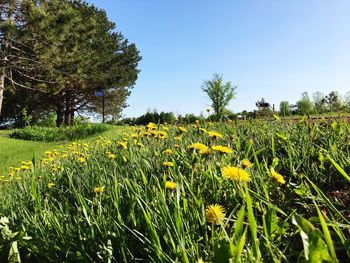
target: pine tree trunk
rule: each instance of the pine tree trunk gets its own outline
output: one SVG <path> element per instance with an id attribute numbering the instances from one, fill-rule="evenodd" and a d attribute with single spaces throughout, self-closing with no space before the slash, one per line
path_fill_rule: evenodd
<path id="1" fill-rule="evenodd" d="M 65 110 L 64 121 L 65 125 L 70 126 L 71 126 L 72 122 L 71 114 L 72 112 L 72 102 L 71 90 L 70 92 L 69 90 L 65 92 Z"/>
<path id="2" fill-rule="evenodd" d="M 64 122 L 64 98 L 62 94 L 60 95 L 59 96 L 57 106 L 57 113 L 56 126 L 58 127 L 62 126 L 62 125 Z"/>
<path id="3" fill-rule="evenodd" d="M 72 110 L 70 115 L 71 121 L 72 126 L 74 123 L 74 119 L 75 115 L 73 109 Z"/>
<path id="4" fill-rule="evenodd" d="M 1 69 L 0 74 L 0 116 L 1 118 L 1 113 L 3 98 L 4 89 L 5 75 L 5 69 Z"/>

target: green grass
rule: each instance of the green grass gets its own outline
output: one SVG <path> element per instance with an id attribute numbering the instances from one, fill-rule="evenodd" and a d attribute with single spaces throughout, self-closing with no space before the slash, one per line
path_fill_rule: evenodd
<path id="1" fill-rule="evenodd" d="M 18 166 L 21 161 L 30 161 L 34 158 L 39 159 L 43 156 L 45 151 L 48 151 L 56 148 L 62 145 L 66 145 L 70 142 L 39 142 L 22 140 L 10 138 L 9 135 L 14 131 L 10 130 L 0 130 L 0 175 L 7 173 L 8 167 L 13 166 Z M 88 138 L 79 141 L 89 141 L 94 140 L 100 136 L 105 136 L 109 137 L 113 135 L 118 129 L 114 126 L 110 126 L 111 130 L 99 135 L 95 135 Z"/>
<path id="2" fill-rule="evenodd" d="M 27 161 L 32 160 L 34 156 L 37 158 L 41 158 L 45 151 L 52 149 L 58 146 L 58 143 L 49 143 L 28 141 L 13 139 L 8 137 L 11 131 L 0 131 L 0 174 L 6 173 L 9 166 L 14 166 L 18 165 L 22 161 Z"/>
<path id="3" fill-rule="evenodd" d="M 155 131 L 119 129 L 109 137 L 82 143 L 71 144 L 57 152 L 52 152 L 33 167 L 28 167 L 14 173 L 14 177 L 0 177 L 0 261 L 5 262 L 8 257 L 17 253 L 28 262 L 197 262 L 200 257 L 206 262 L 323 262 L 349 262 L 350 218 L 349 178 L 350 170 L 350 124 L 322 122 L 311 124 L 306 120 L 300 123 L 268 122 L 260 121 L 235 125 L 229 124 L 205 124 L 202 128 L 219 132 L 222 136 L 210 137 L 210 133 L 189 125 L 186 132 L 181 133 L 179 127 L 156 127 Z M 228 146 L 233 152 L 220 153 L 214 150 L 200 152 L 189 147 L 198 141 L 212 149 L 214 145 Z M 253 165 L 244 168 L 243 159 L 248 159 Z M 286 181 L 276 179 L 272 170 L 281 175 Z M 177 187 L 168 188 L 172 181 Z M 222 172 L 231 170 L 232 174 Z"/>

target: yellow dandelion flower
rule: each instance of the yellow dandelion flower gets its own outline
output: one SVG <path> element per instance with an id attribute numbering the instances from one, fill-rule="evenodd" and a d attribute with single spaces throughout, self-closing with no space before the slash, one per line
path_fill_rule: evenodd
<path id="1" fill-rule="evenodd" d="M 209 148 L 209 147 L 201 143 L 197 142 L 198 143 L 195 143 L 187 147 L 190 149 L 198 150 L 200 154 L 207 155 L 210 153 Z"/>
<path id="2" fill-rule="evenodd" d="M 24 171 L 26 170 L 30 170 L 30 166 L 26 165 L 22 165 L 21 167 L 20 165 L 20 169 Z"/>
<path id="3" fill-rule="evenodd" d="M 212 148 L 212 150 L 217 151 L 224 154 L 225 153 L 232 153 L 233 151 L 229 148 L 225 146 L 218 145 L 214 145 L 210 148 Z"/>
<path id="4" fill-rule="evenodd" d="M 20 167 L 16 167 L 15 170 L 16 172 L 17 170 L 17 172 L 21 170 L 21 168 Z"/>
<path id="5" fill-rule="evenodd" d="M 175 190 L 177 185 L 175 182 L 171 181 L 167 181 L 165 184 L 166 189 L 173 190 Z"/>
<path id="6" fill-rule="evenodd" d="M 170 149 L 167 149 L 163 151 L 163 154 L 170 155 L 174 152 Z"/>
<path id="7" fill-rule="evenodd" d="M 112 153 L 107 153 L 107 157 L 110 159 L 112 159 L 112 160 L 116 158 L 116 155 Z"/>
<path id="8" fill-rule="evenodd" d="M 199 131 L 206 133 L 209 132 L 204 128 L 199 128 Z"/>
<path id="9" fill-rule="evenodd" d="M 236 181 L 247 182 L 251 181 L 250 174 L 248 173 L 243 169 L 236 167 L 226 166 L 228 167 L 223 167 L 221 170 L 223 177 L 224 177 L 229 180 L 233 180 L 232 179 Z"/>
<path id="10" fill-rule="evenodd" d="M 185 127 L 179 126 L 178 129 L 181 133 L 183 133 L 187 132 L 187 129 Z"/>
<path id="11" fill-rule="evenodd" d="M 286 182 L 283 176 L 275 171 L 273 167 L 272 167 L 270 171 L 271 171 L 271 175 L 273 179 L 277 181 L 277 182 L 281 184 L 285 184 Z"/>
<path id="12" fill-rule="evenodd" d="M 145 145 L 139 142 L 138 144 L 137 142 L 137 146 L 139 146 L 141 148 L 145 147 L 143 146 Z"/>
<path id="13" fill-rule="evenodd" d="M 209 155 L 210 153 L 209 146 L 208 148 L 200 150 L 199 153 L 202 155 Z"/>
<path id="14" fill-rule="evenodd" d="M 226 215 L 226 212 L 224 207 L 218 204 L 213 204 L 215 205 L 210 205 L 206 208 L 205 213 L 205 217 L 207 222 L 209 223 L 218 224 L 222 223 Z"/>
<path id="15" fill-rule="evenodd" d="M 174 166 L 173 162 L 167 161 L 162 163 L 164 164 L 162 165 L 169 167 L 173 167 Z"/>
<path id="16" fill-rule="evenodd" d="M 54 187 L 56 184 L 52 182 L 49 182 L 48 185 L 49 190 L 50 189 Z"/>
<path id="17" fill-rule="evenodd" d="M 138 135 L 134 133 L 132 133 L 131 136 L 133 138 L 138 138 Z"/>
<path id="18" fill-rule="evenodd" d="M 248 159 L 244 159 L 243 161 L 242 159 L 242 165 L 244 168 L 248 168 L 252 166 L 252 164 Z"/>
<path id="19" fill-rule="evenodd" d="M 20 163 L 25 166 L 31 166 L 33 164 L 32 161 L 27 161 L 29 162 L 23 161 Z"/>
<path id="20" fill-rule="evenodd" d="M 157 127 L 154 123 L 150 122 L 146 127 L 148 128 L 146 129 L 153 130 L 157 128 Z"/>
<path id="21" fill-rule="evenodd" d="M 145 132 L 140 136 L 144 137 L 148 137 L 151 136 L 151 133 L 149 132 Z"/>
<path id="22" fill-rule="evenodd" d="M 80 164 L 85 164 L 86 163 L 86 159 L 83 157 L 79 157 L 78 160 Z"/>
<path id="23" fill-rule="evenodd" d="M 180 136 L 176 136 L 175 135 L 174 140 L 180 142 L 182 141 L 182 137 Z"/>
<path id="24" fill-rule="evenodd" d="M 167 132 L 163 131 L 159 131 L 156 135 L 159 137 L 157 138 L 163 139 L 167 138 L 168 135 Z"/>
<path id="25" fill-rule="evenodd" d="M 124 149 L 127 149 L 127 142 L 119 142 L 121 141 L 118 142 L 116 143 Z"/>
<path id="26" fill-rule="evenodd" d="M 223 135 L 217 132 L 213 131 L 209 131 L 207 132 L 210 137 L 214 139 L 220 139 L 218 138 L 222 139 L 223 137 Z"/>
<path id="27" fill-rule="evenodd" d="M 208 150 L 209 148 L 209 147 L 201 143 L 197 142 L 198 143 L 195 143 L 187 147 L 190 149 L 201 150 L 199 151 L 204 150 Z"/>
<path id="28" fill-rule="evenodd" d="M 158 132 L 153 130 L 152 129 L 149 133 L 152 138 L 152 136 L 155 137 L 158 135 Z"/>
<path id="29" fill-rule="evenodd" d="M 96 187 L 93 189 L 94 193 L 102 193 L 103 192 L 105 187 L 103 186 L 98 186 L 100 187 Z"/>

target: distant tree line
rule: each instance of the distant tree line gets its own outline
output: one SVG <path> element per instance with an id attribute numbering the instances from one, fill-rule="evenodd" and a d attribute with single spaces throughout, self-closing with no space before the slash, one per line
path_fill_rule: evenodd
<path id="1" fill-rule="evenodd" d="M 175 116 L 173 112 L 162 112 L 158 113 L 155 109 L 154 112 L 150 111 L 138 117 L 129 118 L 125 118 L 117 122 L 117 124 L 122 125 L 146 125 L 151 122 L 158 124 L 194 124 L 198 122 L 202 123 L 208 121 L 215 122 L 220 120 L 215 112 L 206 116 L 202 114 L 198 115 L 192 114 L 179 115 Z M 221 118 L 221 120 L 225 121 L 232 120 L 236 120 L 238 115 L 233 113 L 229 110 L 225 109 Z"/>
<path id="2" fill-rule="evenodd" d="M 274 109 L 272 105 L 263 98 L 257 101 L 256 104 L 257 110 L 249 111 L 243 111 L 237 114 L 242 118 L 247 119 L 270 117 L 277 113 L 281 116 L 286 116 L 312 114 L 322 114 L 331 113 L 350 112 L 350 92 L 346 93 L 344 97 L 338 91 L 332 91 L 326 95 L 319 91 L 312 94 L 312 100 L 307 92 L 303 92 L 299 100 L 294 104 L 289 103 L 289 101 L 281 101 L 279 105 L 279 109 Z"/>
<path id="3" fill-rule="evenodd" d="M 322 92 L 318 91 L 313 93 L 312 100 L 309 96 L 307 92 L 302 93 L 301 98 L 294 105 L 289 103 L 288 101 L 282 101 L 279 108 L 281 116 L 300 115 L 309 114 L 320 114 L 329 113 L 346 112 L 350 112 L 350 95 L 349 91 L 344 97 L 337 91 L 331 91 L 328 95 L 324 95 Z"/>
<path id="4" fill-rule="evenodd" d="M 24 118 L 32 115 L 31 122 L 36 122 L 54 114 L 57 127 L 63 124 L 71 125 L 77 112 L 101 112 L 101 97 L 96 97 L 94 92 L 104 90 L 106 103 L 106 114 L 113 120 L 119 118 L 122 110 L 126 106 L 126 99 L 129 95 L 139 73 L 137 66 L 141 58 L 135 44 L 129 42 L 121 33 L 116 31 L 116 27 L 114 23 L 108 20 L 106 12 L 81 0 L 1 0 L 0 5 L 0 122 L 13 122 L 19 125 L 24 122 Z"/>
<path id="5" fill-rule="evenodd" d="M 197 116 L 193 114 L 187 114 L 183 116 L 181 115 L 176 116 L 171 112 L 162 112 L 158 113 L 155 109 L 153 112 L 149 111 L 146 113 L 138 117 L 130 118 L 125 118 L 122 120 L 118 122 L 118 124 L 137 125 L 146 125 L 151 122 L 158 124 L 173 124 L 177 123 L 186 124 L 196 123 L 196 121 L 203 121 L 205 117 L 201 116 Z"/>

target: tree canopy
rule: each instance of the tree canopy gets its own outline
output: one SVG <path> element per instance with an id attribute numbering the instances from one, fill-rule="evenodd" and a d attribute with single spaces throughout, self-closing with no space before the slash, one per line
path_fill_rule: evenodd
<path id="1" fill-rule="evenodd" d="M 217 74 L 214 74 L 212 79 L 204 81 L 203 86 L 202 84 L 202 89 L 208 96 L 211 100 L 212 101 L 212 105 L 211 105 L 215 113 L 217 119 L 220 120 L 222 119 L 225 108 L 234 97 L 237 86 L 233 86 L 231 82 L 228 82 L 224 83 L 222 75 L 215 73 Z"/>
<path id="2" fill-rule="evenodd" d="M 109 21 L 105 12 L 85 2 L 77 0 L 42 0 L 8 1 L 1 0 L 0 5 L 1 9 L 0 40 L 1 53 L 0 58 L 0 93 L 11 84 L 14 89 L 30 89 L 39 93 L 46 93 L 46 102 L 51 102 L 56 109 L 58 126 L 64 123 L 70 125 L 77 110 L 92 110 L 98 101 L 98 97 L 94 96 L 94 91 L 105 90 L 107 94 L 114 94 L 114 108 L 122 109 L 125 105 L 126 97 L 130 95 L 130 90 L 136 82 L 139 71 L 137 67 L 141 58 L 135 44 L 129 42 L 121 33 L 117 31 L 114 23 Z"/>

